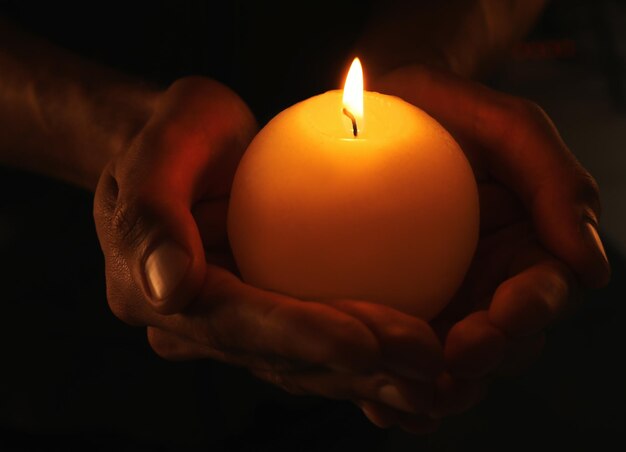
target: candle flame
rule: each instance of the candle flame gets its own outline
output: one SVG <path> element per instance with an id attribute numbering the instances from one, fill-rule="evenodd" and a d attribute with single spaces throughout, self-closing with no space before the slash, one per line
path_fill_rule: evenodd
<path id="1" fill-rule="evenodd" d="M 343 96 L 343 106 L 351 113 L 355 116 L 357 120 L 363 118 L 363 72 L 361 63 L 358 57 L 353 60 L 353 61 L 348 73 L 344 87 Z"/>

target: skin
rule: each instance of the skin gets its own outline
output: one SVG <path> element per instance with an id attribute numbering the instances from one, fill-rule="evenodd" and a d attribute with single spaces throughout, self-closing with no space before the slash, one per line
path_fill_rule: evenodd
<path id="1" fill-rule="evenodd" d="M 545 340 L 545 330 L 579 305 L 578 286 L 601 287 L 608 282 L 610 268 L 600 244 L 595 241 L 589 227 L 596 227 L 600 212 L 598 190 L 593 179 L 566 147 L 551 121 L 539 107 L 527 101 L 490 90 L 477 84 L 440 72 L 418 66 L 400 68 L 381 79 L 377 88 L 418 105 L 441 122 L 459 140 L 471 163 L 478 182 L 481 213 L 481 229 L 478 249 L 464 284 L 448 307 L 433 322 L 433 327 L 443 341 L 446 372 L 437 379 L 435 405 L 429 415 L 436 418 L 466 410 L 483 396 L 489 380 L 501 374 L 514 374 L 524 369 L 540 352 Z M 369 405 L 365 413 L 378 425 L 399 424 L 411 431 L 415 430 L 417 420 L 397 412 L 379 411 Z"/>
<path id="2" fill-rule="evenodd" d="M 225 224 L 229 190 L 238 161 L 259 127 L 249 109 L 234 91 L 212 80 L 196 76 L 178 80 L 162 91 L 84 61 L 0 23 L 0 66 L 6 68 L 0 77 L 0 160 L 4 163 L 47 174 L 95 190 L 94 217 L 106 264 L 107 294 L 110 310 L 125 323 L 146 328 L 149 343 L 158 355 L 173 360 L 211 358 L 246 367 L 255 375 L 290 392 L 354 401 L 374 424 L 384 427 L 398 425 L 416 434 L 434 430 L 443 417 L 467 410 L 481 399 L 492 377 L 521 370 L 540 352 L 546 329 L 577 304 L 577 286 L 600 287 L 608 282 L 610 267 L 594 234 L 600 213 L 597 185 L 563 143 L 550 120 L 536 105 L 486 88 L 453 74 L 472 75 L 501 48 L 476 38 L 475 47 L 492 51 L 476 52 L 472 64 L 450 64 L 460 45 L 456 39 L 443 39 L 438 46 L 376 60 L 375 36 L 394 42 L 384 19 L 361 42 L 363 52 L 372 56 L 374 75 L 369 88 L 404 98 L 434 116 L 461 142 L 480 184 L 481 232 L 479 248 L 464 285 L 446 310 L 430 324 L 387 307 L 355 300 L 304 302 L 247 285 L 238 276 L 229 251 Z M 146 263 L 163 243 L 174 244 L 183 257 L 178 269 L 164 266 L 168 290 L 158 297 L 148 280 Z M 460 9 L 472 5 L 486 12 L 498 2 L 457 2 Z M 432 61 L 429 67 L 406 63 L 412 52 L 414 61 Z M 459 21 L 482 16 L 457 14 Z M 499 40 L 513 40 L 519 28 Z M 530 20 L 540 7 L 524 16 Z"/>

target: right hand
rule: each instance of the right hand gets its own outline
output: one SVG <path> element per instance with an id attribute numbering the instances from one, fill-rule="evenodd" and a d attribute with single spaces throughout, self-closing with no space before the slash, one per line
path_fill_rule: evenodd
<path id="1" fill-rule="evenodd" d="M 578 161 L 562 140 L 553 123 L 539 107 L 526 100 L 495 91 L 445 72 L 418 65 L 407 65 L 386 75 L 377 81 L 376 89 L 387 94 L 396 95 L 421 108 L 436 119 L 459 140 L 476 176 L 480 201 L 480 236 L 476 253 L 462 286 L 443 312 L 431 322 L 444 338 L 444 352 L 447 372 L 437 381 L 437 403 L 432 415 L 436 417 L 456 414 L 466 410 L 478 401 L 492 379 L 499 375 L 517 373 L 528 367 L 539 354 L 544 343 L 546 331 L 576 309 L 580 302 L 579 285 L 594 288 L 605 286 L 610 278 L 610 266 L 597 230 L 600 208 L 598 188 L 593 178 Z M 382 425 L 398 424 L 407 429 L 422 430 L 420 421 L 392 411 L 368 406 L 369 416 Z"/>
<path id="2" fill-rule="evenodd" d="M 384 306 L 355 301 L 306 302 L 255 288 L 242 282 L 234 272 L 226 235 L 226 210 L 231 183 L 240 158 L 256 131 L 256 124 L 250 111 L 237 95 L 219 83 L 195 76 L 177 81 L 159 97 L 152 115 L 123 152 L 116 156 L 102 174 L 96 192 L 94 214 L 98 235 L 105 257 L 108 302 L 113 313 L 126 323 L 147 327 L 148 339 L 156 353 L 169 360 L 211 358 L 246 367 L 256 375 L 291 392 L 373 403 L 413 413 L 427 413 L 432 409 L 434 380 L 443 367 L 442 345 L 426 322 Z"/>

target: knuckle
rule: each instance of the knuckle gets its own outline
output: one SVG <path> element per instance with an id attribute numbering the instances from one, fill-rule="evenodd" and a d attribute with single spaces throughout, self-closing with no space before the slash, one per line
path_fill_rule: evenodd
<path id="1" fill-rule="evenodd" d="M 546 113 L 540 105 L 535 102 L 525 98 L 511 96 L 507 96 L 502 102 L 500 106 L 501 112 L 511 124 L 521 124 L 525 126 L 529 125 L 534 126 L 538 124 L 551 124 L 551 123 Z"/>
<path id="2" fill-rule="evenodd" d="M 575 310 L 578 304 L 579 284 L 577 279 L 572 271 L 564 264 L 555 260 L 547 264 L 549 271 L 546 272 L 545 281 L 543 285 L 543 298 L 549 306 L 555 317 L 559 317 L 568 311 Z"/>
<path id="3" fill-rule="evenodd" d="M 536 104 L 526 99 L 505 94 L 498 93 L 489 98 L 489 101 L 483 104 L 481 108 L 477 109 L 474 119 L 474 129 L 478 131 L 488 131 L 496 144 L 501 144 L 510 141 L 512 133 L 519 136 L 524 136 L 529 127 L 536 127 L 538 121 L 540 122 L 545 121 L 546 117 L 541 108 Z"/>
<path id="4" fill-rule="evenodd" d="M 542 300 L 547 306 L 550 312 L 553 316 L 557 316 L 567 304 L 571 292 L 569 284 L 564 278 L 557 275 L 552 275 L 540 288 L 541 291 L 540 296 Z"/>
<path id="5" fill-rule="evenodd" d="M 506 125 L 502 138 L 505 140 L 510 140 L 512 134 L 519 138 L 526 136 L 529 130 L 552 131 L 554 128 L 550 119 L 543 109 L 536 103 L 527 99 L 512 96 L 504 100 L 500 106 L 503 120 Z"/>
<path id="6" fill-rule="evenodd" d="M 158 148 L 167 152 L 173 152 L 179 148 L 189 135 L 189 130 L 182 124 L 176 121 L 169 121 L 161 123 L 156 127 L 151 128 L 145 135 L 141 148 L 141 150 L 145 150 Z"/>
<path id="7" fill-rule="evenodd" d="M 513 278 L 504 280 L 497 288 L 495 292 L 498 296 L 500 298 L 508 300 L 513 299 L 518 293 L 515 281 Z"/>
<path id="8" fill-rule="evenodd" d="M 239 135 L 248 136 L 252 130 L 256 130 L 256 121 L 253 114 L 240 96 L 228 87 L 219 82 L 202 77 L 190 76 L 182 79 L 172 85 L 171 89 L 177 92 L 180 97 L 196 99 L 207 98 L 211 99 L 211 104 L 202 107 L 206 114 L 212 114 L 212 131 L 222 137 L 239 138 Z"/>
<path id="9" fill-rule="evenodd" d="M 339 319 L 336 321 L 338 326 L 335 335 L 329 338 L 330 340 L 326 348 L 328 354 L 334 354 L 335 351 L 343 349 L 352 350 L 360 345 L 362 340 L 368 338 L 371 332 L 362 324 L 354 319 L 350 317 L 343 319 Z M 396 329 L 394 328 L 398 325 L 394 325 L 389 329 L 394 330 L 392 334 L 404 335 L 404 333 L 409 333 L 401 326 Z"/>
<path id="10" fill-rule="evenodd" d="M 395 341 L 402 342 L 415 338 L 416 330 L 414 322 L 409 323 L 405 322 L 394 321 L 392 322 L 385 322 L 381 327 L 384 332 L 385 332 L 385 336 Z"/>
<path id="11" fill-rule="evenodd" d="M 537 103 L 527 99 L 521 98 L 517 98 L 513 101 L 514 103 L 514 111 L 516 111 L 520 117 L 524 118 L 532 122 L 545 122 L 547 118 L 547 115 L 541 106 L 540 107 Z"/>
<path id="12" fill-rule="evenodd" d="M 98 189 L 94 197 L 94 201 L 92 211 L 92 216 L 97 226 L 104 221 L 106 221 L 108 209 L 104 201 L 103 197 L 104 195 Z"/>
<path id="13" fill-rule="evenodd" d="M 567 297 L 568 289 L 568 285 L 561 275 L 556 272 L 554 268 L 551 268 L 550 271 L 543 270 L 540 275 L 536 276 L 531 284 L 524 286 L 521 294 L 529 305 L 531 303 L 536 306 L 540 306 L 547 313 L 551 313 L 555 301 L 560 301 Z"/>
<path id="14" fill-rule="evenodd" d="M 141 206 L 139 200 L 131 200 L 124 198 L 120 198 L 112 214 L 110 224 L 110 233 L 114 242 L 135 248 L 143 241 L 147 233 L 147 230 L 144 223 L 146 208 Z"/>
<path id="15" fill-rule="evenodd" d="M 117 201 L 118 189 L 117 182 L 112 174 L 112 169 L 113 164 L 111 163 L 108 167 L 104 169 L 101 175 L 95 192 L 92 215 L 97 227 L 106 223 L 110 217 L 115 207 Z"/>
<path id="16" fill-rule="evenodd" d="M 191 75 L 180 78 L 173 82 L 167 91 L 174 92 L 179 96 L 189 95 L 190 96 L 197 96 L 198 94 L 211 95 L 222 90 L 228 89 L 224 85 L 215 80 L 201 76 L 195 75 Z"/>

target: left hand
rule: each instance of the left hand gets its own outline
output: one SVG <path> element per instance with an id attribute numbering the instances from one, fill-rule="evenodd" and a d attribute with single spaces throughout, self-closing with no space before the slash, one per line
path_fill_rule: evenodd
<path id="1" fill-rule="evenodd" d="M 579 282 L 589 287 L 601 287 L 609 281 L 610 268 L 596 229 L 600 208 L 597 184 L 564 144 L 552 122 L 540 108 L 528 101 L 493 91 L 475 83 L 419 66 L 412 66 L 397 70 L 379 79 L 373 88 L 387 94 L 396 95 L 426 111 L 448 129 L 459 142 L 473 168 L 479 188 L 481 226 L 478 248 L 463 285 L 447 308 L 432 322 L 444 342 L 446 371 L 437 382 L 436 403 L 430 417 L 438 418 L 464 411 L 479 401 L 493 376 L 519 372 L 529 365 L 542 349 L 545 339 L 545 330 L 577 305 Z M 398 424 L 407 430 L 419 433 L 430 430 L 434 425 L 431 418 L 411 416 L 373 404 L 361 406 L 368 417 L 379 426 Z"/>
<path id="2" fill-rule="evenodd" d="M 166 90 L 158 94 L 150 119 L 103 171 L 95 198 L 94 216 L 105 259 L 108 304 L 114 314 L 128 324 L 146 327 L 149 343 L 158 356 L 174 360 L 209 358 L 248 368 L 254 375 L 290 392 L 339 399 L 367 399 L 413 413 L 431 410 L 433 381 L 443 368 L 443 350 L 432 328 L 422 320 L 380 305 L 354 300 L 303 301 L 250 286 L 237 277 L 226 235 L 226 213 L 231 184 L 237 165 L 256 129 L 254 117 L 242 99 L 234 92 L 214 80 L 190 76 L 176 81 Z"/>

